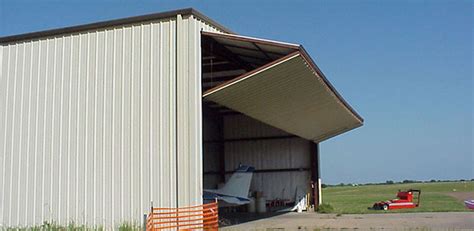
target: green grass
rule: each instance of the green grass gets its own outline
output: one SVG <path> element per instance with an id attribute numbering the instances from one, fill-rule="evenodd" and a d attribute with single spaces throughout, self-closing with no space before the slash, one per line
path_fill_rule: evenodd
<path id="1" fill-rule="evenodd" d="M 384 213 L 417 212 L 441 212 L 464 211 L 473 211 L 466 208 L 462 202 L 457 199 L 447 195 L 445 193 L 456 191 L 459 192 L 473 192 L 474 196 L 474 182 L 440 182 L 438 183 L 422 183 L 404 184 L 382 185 L 352 186 L 335 187 L 323 188 L 323 203 L 329 203 L 334 209 L 334 213 L 349 214 Z M 367 209 L 376 202 L 395 198 L 399 189 L 403 190 L 411 188 L 416 189 L 421 189 L 421 200 L 420 207 L 413 209 L 406 209 L 383 211 L 376 211 Z"/>

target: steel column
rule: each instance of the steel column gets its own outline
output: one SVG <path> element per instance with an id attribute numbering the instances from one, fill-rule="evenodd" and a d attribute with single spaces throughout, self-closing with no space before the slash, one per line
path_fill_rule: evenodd
<path id="1" fill-rule="evenodd" d="M 319 147 L 319 143 L 312 143 L 311 141 L 310 146 L 310 152 L 311 158 L 310 156 L 311 164 L 311 193 L 312 197 L 311 200 L 311 204 L 316 208 L 318 207 L 321 202 L 321 195 L 320 174 L 320 168 Z"/>

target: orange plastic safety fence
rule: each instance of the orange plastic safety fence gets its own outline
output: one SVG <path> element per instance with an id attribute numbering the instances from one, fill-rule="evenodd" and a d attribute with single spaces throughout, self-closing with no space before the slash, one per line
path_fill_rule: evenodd
<path id="1" fill-rule="evenodd" d="M 198 229 L 203 230 L 218 230 L 218 206 L 217 201 L 215 202 L 202 205 L 178 208 L 152 208 L 147 218 L 146 230 L 148 231 L 169 229 L 186 230 L 194 230 Z"/>

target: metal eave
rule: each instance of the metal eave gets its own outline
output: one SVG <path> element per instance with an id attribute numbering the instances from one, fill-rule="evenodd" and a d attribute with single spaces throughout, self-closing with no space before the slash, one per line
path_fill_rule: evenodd
<path id="1" fill-rule="evenodd" d="M 204 21 L 226 33 L 235 33 L 212 19 L 193 8 L 184 8 L 175 10 L 142 15 L 123 18 L 116 19 L 97 22 L 85 24 L 45 30 L 14 35 L 11 35 L 0 37 L 0 45 L 17 42 L 25 40 L 31 40 L 48 37 L 74 33 L 78 33 L 91 30 L 96 30 L 111 27 L 139 23 L 143 23 L 151 21 L 170 18 L 174 18 L 178 15 L 186 16 L 187 15 L 194 15 L 195 17 Z"/>
<path id="2" fill-rule="evenodd" d="M 298 44 L 289 43 L 277 41 L 266 39 L 255 38 L 251 37 L 233 34 L 225 34 L 217 33 L 202 31 L 201 34 L 204 35 L 213 37 L 224 38 L 232 40 L 235 40 L 249 42 L 253 42 L 261 44 L 269 45 L 274 46 L 287 48 L 294 49 L 299 49 L 300 45 Z"/>

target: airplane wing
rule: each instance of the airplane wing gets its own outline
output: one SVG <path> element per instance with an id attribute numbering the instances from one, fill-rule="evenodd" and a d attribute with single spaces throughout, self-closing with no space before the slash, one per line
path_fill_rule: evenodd
<path id="1" fill-rule="evenodd" d="M 247 198 L 249 191 L 253 172 L 255 168 L 250 166 L 240 165 L 238 169 L 232 175 L 222 188 L 216 190 L 212 189 L 204 189 L 203 196 L 204 201 L 211 201 L 216 199 L 222 201 L 226 202 L 230 206 L 247 204 L 251 201 Z M 221 207 L 227 207 L 225 206 L 220 206 Z"/>
<path id="2" fill-rule="evenodd" d="M 247 198 L 244 198 L 235 196 L 225 195 L 214 192 L 212 191 L 214 190 L 204 190 L 203 199 L 211 201 L 215 199 L 229 203 L 227 204 L 238 205 L 242 205 L 247 204 L 251 201 Z"/>

